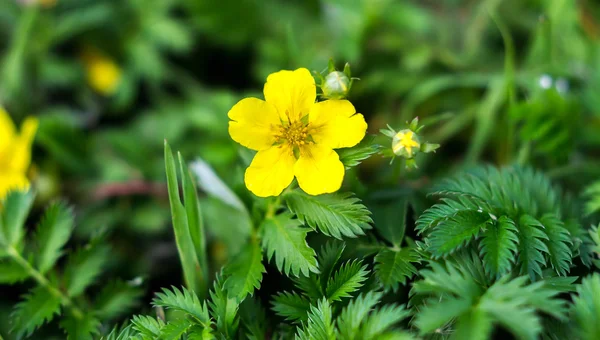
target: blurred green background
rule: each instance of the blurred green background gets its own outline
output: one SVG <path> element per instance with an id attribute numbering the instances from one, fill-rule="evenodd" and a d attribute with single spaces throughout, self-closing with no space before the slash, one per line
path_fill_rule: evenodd
<path id="1" fill-rule="evenodd" d="M 576 192 L 583 184 L 600 176 L 600 3 L 593 1 L 551 0 L 424 0 L 420 1 L 380 0 L 6 0 L 0 1 L 0 102 L 18 123 L 31 114 L 40 118 L 31 174 L 40 208 L 56 197 L 64 197 L 75 207 L 78 223 L 75 233 L 81 240 L 104 231 L 114 248 L 111 273 L 128 279 L 143 275 L 148 292 L 180 282 L 180 271 L 172 236 L 163 162 L 163 139 L 188 160 L 203 159 L 245 202 L 252 199 L 243 184 L 243 172 L 252 155 L 228 138 L 227 111 L 243 96 L 260 96 L 267 75 L 282 69 L 306 68 L 322 72 L 333 57 L 339 69 L 348 61 L 356 80 L 349 98 L 368 120 L 371 135 L 388 124 L 397 129 L 416 115 L 426 124 L 425 139 L 443 145 L 437 152 L 419 160 L 420 169 L 406 173 L 399 161 L 390 166 L 389 160 L 375 157 L 347 176 L 346 185 L 365 199 L 389 199 L 424 187 L 437 176 L 479 162 L 533 164 Z M 209 245 L 212 260 L 219 265 L 236 249 L 242 218 L 218 201 L 204 195 L 203 208 L 212 241 Z"/>

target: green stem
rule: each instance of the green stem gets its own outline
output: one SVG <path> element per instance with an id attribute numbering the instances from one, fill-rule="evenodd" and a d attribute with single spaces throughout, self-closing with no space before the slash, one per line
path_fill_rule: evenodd
<path id="1" fill-rule="evenodd" d="M 26 259 L 24 259 L 14 247 L 8 247 L 7 254 L 18 264 L 24 269 L 26 270 L 29 275 L 49 292 L 53 295 L 61 300 L 61 304 L 66 307 L 69 308 L 72 314 L 75 318 L 80 320 L 83 318 L 84 314 L 74 303 L 72 300 L 50 282 L 46 277 L 33 267 L 30 264 Z"/>

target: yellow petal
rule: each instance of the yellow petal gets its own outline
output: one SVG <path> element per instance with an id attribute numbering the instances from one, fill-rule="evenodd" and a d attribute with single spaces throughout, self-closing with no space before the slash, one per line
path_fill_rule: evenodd
<path id="1" fill-rule="evenodd" d="M 233 121 L 229 121 L 229 133 L 232 139 L 246 147 L 255 150 L 264 150 L 270 148 L 276 140 L 275 133 L 281 124 L 279 117 L 275 108 L 270 104 L 262 100 L 255 98 L 244 98 L 231 108 L 228 114 L 229 118 Z"/>
<path id="2" fill-rule="evenodd" d="M 19 173 L 25 173 L 31 162 L 31 148 L 38 126 L 38 119 L 29 116 L 22 124 L 20 135 L 14 141 L 11 147 L 10 154 L 12 155 L 8 161 L 8 167 L 11 171 Z"/>
<path id="3" fill-rule="evenodd" d="M 29 188 L 29 182 L 25 175 L 18 173 L 14 173 L 10 172 L 8 173 L 0 172 L 0 200 L 2 200 L 6 197 L 7 193 L 11 190 L 15 190 L 20 189 L 25 190 Z"/>
<path id="4" fill-rule="evenodd" d="M 280 194 L 292 181 L 294 176 L 294 164 L 296 161 L 292 149 L 286 145 L 281 145 L 257 152 L 252 162 L 245 172 L 245 182 L 248 189 L 257 196 L 261 197 L 276 196 Z"/>
<path id="5" fill-rule="evenodd" d="M 0 161 L 8 151 L 12 142 L 14 138 L 15 132 L 15 127 L 13 122 L 11 118 L 7 112 L 0 106 Z"/>
<path id="6" fill-rule="evenodd" d="M 284 70 L 269 75 L 264 87 L 264 94 L 266 101 L 275 106 L 282 120 L 293 121 L 298 120 L 309 113 L 310 108 L 314 103 L 316 99 L 316 88 L 314 79 L 306 68 L 300 68 L 294 71 Z"/>
<path id="7" fill-rule="evenodd" d="M 362 114 L 357 114 L 353 105 L 348 100 L 329 100 L 317 103 L 312 106 L 309 117 L 309 132 L 313 139 L 318 144 L 322 144 L 334 149 L 339 148 L 351 147 L 357 144 L 364 138 L 367 128 L 367 124 Z"/>
<path id="8" fill-rule="evenodd" d="M 338 154 L 329 147 L 317 144 L 310 144 L 300 149 L 300 156 L 294 167 L 294 173 L 298 181 L 299 186 L 307 193 L 313 195 L 335 192 L 340 188 L 343 180 L 345 168 L 339 159 Z"/>

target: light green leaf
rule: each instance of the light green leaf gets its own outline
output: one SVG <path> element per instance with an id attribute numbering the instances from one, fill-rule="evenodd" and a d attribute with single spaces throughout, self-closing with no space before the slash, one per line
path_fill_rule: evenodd
<path id="1" fill-rule="evenodd" d="M 92 244 L 78 250 L 69 257 L 64 276 L 65 286 L 68 296 L 79 296 L 96 278 L 103 270 L 110 255 L 110 248 L 106 245 Z"/>
<path id="2" fill-rule="evenodd" d="M 179 318 L 181 319 L 176 319 L 168 322 L 160 331 L 160 340 L 180 340 L 183 335 L 193 326 L 192 322 L 184 318 Z"/>
<path id="3" fill-rule="evenodd" d="M 304 276 L 308 276 L 310 272 L 318 272 L 316 256 L 314 250 L 307 245 L 306 238 L 309 229 L 301 227 L 300 221 L 296 219 L 292 219 L 292 215 L 288 213 L 283 213 L 278 215 L 264 220 L 261 226 L 262 234 L 262 246 L 265 250 L 269 260 L 275 256 L 275 261 L 278 269 L 286 275 L 292 274 L 296 276 L 301 272 Z"/>
<path id="4" fill-rule="evenodd" d="M 326 292 L 326 296 L 329 301 L 341 301 L 342 298 L 347 298 L 353 296 L 350 294 L 357 291 L 362 286 L 364 281 L 368 278 L 369 273 L 367 269 L 367 265 L 362 265 L 362 261 L 355 260 L 351 262 L 350 261 L 343 264 L 328 282 Z"/>
<path id="5" fill-rule="evenodd" d="M 161 319 L 148 316 L 140 315 L 136 315 L 131 319 L 132 324 L 132 328 L 142 334 L 152 339 L 157 339 L 160 335 L 161 330 L 165 325 Z"/>
<path id="6" fill-rule="evenodd" d="M 184 286 L 180 290 L 173 286 L 170 290 L 164 287 L 162 293 L 157 293 L 155 298 L 153 300 L 153 305 L 156 306 L 163 307 L 180 311 L 187 313 L 199 322 L 205 324 L 210 323 L 210 319 L 205 302 L 200 302 L 199 298 L 193 291 L 189 291 Z"/>
<path id="7" fill-rule="evenodd" d="M 483 237 L 480 243 L 480 251 L 486 271 L 492 276 L 499 277 L 503 275 L 509 271 L 514 260 L 517 249 L 518 240 L 517 229 L 513 221 L 509 218 L 505 216 L 501 216 L 496 223 L 488 225 L 488 227 L 483 233 Z M 476 314 L 472 317 L 478 317 Z"/>
<path id="8" fill-rule="evenodd" d="M 262 254 L 261 249 L 256 241 L 251 240 L 223 269 L 223 276 L 227 278 L 224 283 L 224 287 L 228 292 L 229 296 L 237 298 L 241 301 L 245 298 L 247 294 L 253 294 L 255 289 L 260 289 L 263 274 L 266 270 L 262 262 Z"/>
<path id="9" fill-rule="evenodd" d="M 29 272 L 20 265 L 12 261 L 8 260 L 9 261 L 4 261 L 0 262 L 0 284 L 13 284 L 22 281 L 26 279 L 30 276 Z"/>
<path id="10" fill-rule="evenodd" d="M 29 336 L 32 332 L 45 323 L 51 321 L 56 314 L 60 313 L 61 302 L 60 298 L 52 294 L 42 286 L 37 286 L 30 291 L 27 295 L 25 295 L 23 300 L 17 304 L 15 310 L 12 315 L 12 332 L 16 333 L 18 337 L 24 336 Z"/>
<path id="11" fill-rule="evenodd" d="M 176 170 L 176 166 L 171 149 L 165 140 L 164 147 L 165 165 L 173 227 L 177 247 L 183 271 L 186 286 L 193 290 L 197 290 L 202 287 L 201 280 L 202 276 L 200 266 L 191 235 L 187 212 L 180 199 L 178 181 Z"/>
<path id="12" fill-rule="evenodd" d="M 326 235 L 335 237 L 342 240 L 342 236 L 349 237 L 356 237 L 360 235 L 364 235 L 364 230 L 371 228 L 370 224 L 372 221 L 368 210 L 359 200 L 348 193 L 343 193 L 327 194 L 316 196 L 309 195 L 299 190 L 295 190 L 284 194 L 284 198 L 290 210 L 313 229 L 319 230 Z"/>
<path id="13" fill-rule="evenodd" d="M 387 331 L 393 326 L 409 316 L 410 312 L 406 310 L 403 306 L 389 304 L 370 314 L 364 324 L 362 333 L 365 339 L 377 339 L 378 336 Z"/>
<path id="14" fill-rule="evenodd" d="M 231 298 L 227 296 L 227 293 L 224 289 L 221 276 L 219 275 L 216 279 L 213 288 L 210 292 L 210 300 L 209 304 L 211 315 L 216 321 L 217 331 L 226 338 L 232 338 L 237 331 L 239 323 L 238 312 L 240 301 L 236 298 Z"/>
<path id="15" fill-rule="evenodd" d="M 38 226 L 36 238 L 40 248 L 36 254 L 37 262 L 37 268 L 42 274 L 52 268 L 62 253 L 61 250 L 70 237 L 73 227 L 73 214 L 63 203 L 54 203 L 46 210 L 43 218 Z"/>
<path id="16" fill-rule="evenodd" d="M 382 293 L 372 291 L 365 294 L 360 295 L 349 303 L 342 311 L 337 319 L 337 324 L 342 339 L 358 339 L 357 335 L 361 324 L 365 321 L 367 316 L 371 311 L 379 302 L 382 296 Z"/>
<path id="17" fill-rule="evenodd" d="M 34 199 L 34 194 L 30 191 L 13 191 L 8 193 L 2 205 L 3 205 L 0 223 L 0 244 L 5 244 L 5 246 L 10 246 L 14 247 L 21 243 L 24 233 L 24 225 Z"/>
<path id="18" fill-rule="evenodd" d="M 304 329 L 298 329 L 298 333 L 296 335 L 296 339 L 303 340 L 332 340 L 336 339 L 335 329 L 332 318 L 332 311 L 331 306 L 327 300 L 324 298 L 319 301 L 316 307 L 312 305 L 308 316 L 308 320 L 305 325 Z"/>
<path id="19" fill-rule="evenodd" d="M 355 146 L 350 148 L 345 148 L 337 150 L 340 160 L 346 168 L 349 168 L 357 166 L 370 157 L 375 154 L 378 153 L 381 148 L 381 146 L 377 144 L 372 144 L 374 138 L 365 137 L 362 142 Z"/>
<path id="20" fill-rule="evenodd" d="M 442 300 L 436 299 L 432 299 L 428 300 L 425 306 L 421 308 L 415 316 L 415 324 L 419 329 L 423 335 L 432 332 L 448 323 L 453 319 L 458 317 L 472 308 L 472 303 L 470 300 L 462 298 L 455 298 L 451 297 Z"/>

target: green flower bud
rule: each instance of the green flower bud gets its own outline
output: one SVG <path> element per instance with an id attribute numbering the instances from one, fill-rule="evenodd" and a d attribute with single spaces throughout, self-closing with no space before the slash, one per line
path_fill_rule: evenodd
<path id="1" fill-rule="evenodd" d="M 328 99 L 341 99 L 345 98 L 348 94 L 351 86 L 352 80 L 344 73 L 339 71 L 335 71 L 328 74 L 324 79 L 321 85 L 322 92 L 324 97 Z"/>
<path id="2" fill-rule="evenodd" d="M 421 145 L 418 135 L 410 129 L 405 129 L 400 131 L 395 134 L 392 140 L 392 150 L 395 155 L 401 156 L 408 159 L 412 159 L 420 151 Z"/>

